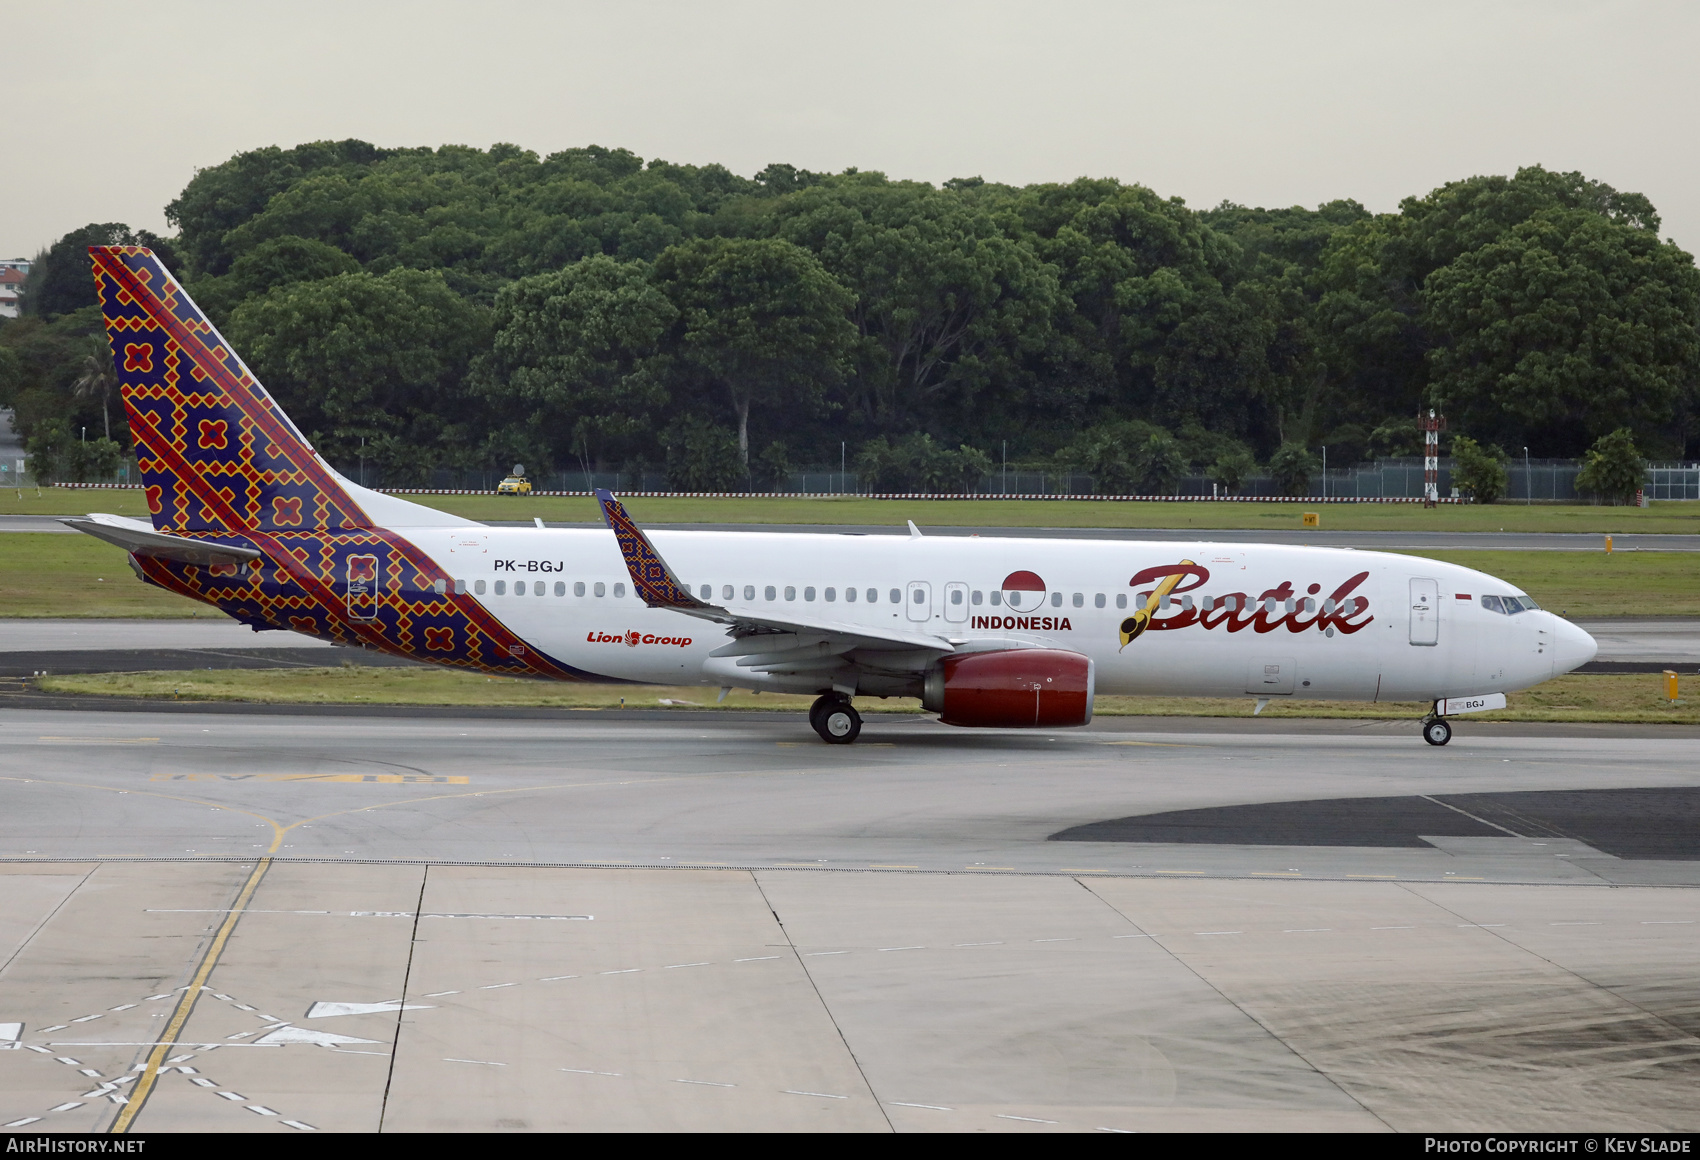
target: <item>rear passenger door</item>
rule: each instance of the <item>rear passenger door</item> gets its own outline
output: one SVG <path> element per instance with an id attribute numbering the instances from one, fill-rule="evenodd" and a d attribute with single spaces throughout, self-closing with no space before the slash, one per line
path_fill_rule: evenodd
<path id="1" fill-rule="evenodd" d="M 913 581 L 908 583 L 905 595 L 905 604 L 908 618 L 913 621 L 928 621 L 932 615 L 930 583 L 920 581 Z"/>
<path id="2" fill-rule="evenodd" d="M 950 622 L 965 622 L 968 616 L 969 603 L 968 584 L 961 582 L 950 582 L 944 586 L 944 618 Z"/>

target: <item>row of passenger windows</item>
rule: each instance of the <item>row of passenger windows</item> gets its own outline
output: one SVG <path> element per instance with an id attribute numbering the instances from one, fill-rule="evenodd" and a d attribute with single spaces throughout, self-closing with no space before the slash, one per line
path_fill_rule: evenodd
<path id="1" fill-rule="evenodd" d="M 1242 597 L 1200 597 L 1196 604 L 1192 595 L 1164 596 L 1158 600 L 1158 610 L 1185 609 L 1241 611 Z M 1266 597 L 1261 603 L 1265 612 L 1316 612 L 1318 601 L 1310 597 L 1280 601 Z M 1483 608 L 1509 614 L 1537 606 L 1529 598 L 1483 596 Z M 513 596 L 547 596 L 551 586 L 547 581 L 511 581 Z M 607 597 L 610 586 L 603 582 L 576 581 L 571 586 L 573 596 Z M 878 603 L 879 589 L 844 588 L 841 597 L 847 602 Z M 974 590 L 966 594 L 972 606 L 1003 604 L 1003 592 Z M 836 602 L 841 596 L 836 587 L 824 587 L 818 594 L 825 602 Z M 950 588 L 947 598 L 952 605 L 960 606 L 966 593 L 960 588 Z M 722 585 L 719 599 L 729 601 L 737 598 L 737 585 Z M 742 600 L 753 603 L 757 598 L 757 585 L 742 585 Z M 497 596 L 507 595 L 510 581 L 494 580 L 490 590 Z M 778 601 L 780 588 L 769 585 L 762 587 L 762 597 L 767 601 Z M 1077 592 L 1067 599 L 1073 608 L 1085 608 L 1086 594 Z M 705 601 L 714 599 L 714 586 L 701 585 L 697 595 Z M 1093 608 L 1104 609 L 1109 601 L 1103 592 L 1092 595 Z M 1125 610 L 1129 603 L 1128 593 L 1119 593 L 1114 596 L 1114 607 Z M 817 588 L 810 586 L 802 588 L 802 600 L 813 603 L 817 597 Z M 553 596 L 564 597 L 569 589 L 566 581 L 554 581 Z M 1049 602 L 1052 607 L 1064 607 L 1065 593 L 1051 592 Z M 626 584 L 618 581 L 611 586 L 613 598 L 626 597 Z M 470 588 L 475 595 L 486 595 L 486 580 L 474 580 Z M 902 603 L 903 591 L 894 587 L 887 592 L 889 603 Z M 783 587 L 784 601 L 796 601 L 799 590 L 793 586 Z M 916 604 L 927 602 L 927 590 L 917 589 L 911 594 Z M 454 591 L 460 595 L 468 592 L 467 580 L 454 580 Z M 1148 598 L 1143 593 L 1134 598 L 1133 608 L 1145 609 Z M 1335 611 L 1336 601 L 1323 600 L 1321 610 L 1330 615 Z M 437 581 L 436 591 L 447 592 L 448 581 Z M 1258 603 L 1245 598 L 1244 606 L 1251 609 Z"/>

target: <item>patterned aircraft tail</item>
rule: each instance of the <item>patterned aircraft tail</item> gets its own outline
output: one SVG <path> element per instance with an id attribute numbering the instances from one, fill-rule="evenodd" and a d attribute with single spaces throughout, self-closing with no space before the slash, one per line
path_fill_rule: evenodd
<path id="1" fill-rule="evenodd" d="M 97 288 L 153 523 L 158 531 L 224 533 L 369 527 L 373 522 L 353 493 L 360 491 L 329 468 L 153 253 L 140 246 L 90 247 Z"/>

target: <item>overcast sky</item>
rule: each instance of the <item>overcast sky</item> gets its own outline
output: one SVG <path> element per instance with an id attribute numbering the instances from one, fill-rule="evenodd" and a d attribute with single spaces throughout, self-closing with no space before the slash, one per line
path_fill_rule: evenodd
<path id="1" fill-rule="evenodd" d="M 7 97 L 0 115 L 0 257 L 28 256 L 71 228 L 111 219 L 165 233 L 163 207 L 198 169 L 255 146 L 355 137 L 383 145 L 513 142 L 541 153 L 594 143 L 685 163 L 719 162 L 746 176 L 774 161 L 830 172 L 853 166 L 931 182 L 970 174 L 1014 184 L 1109 175 L 1206 208 L 1224 199 L 1269 207 L 1351 197 L 1380 212 L 1448 180 L 1540 163 L 1648 194 L 1664 216 L 1664 232 L 1692 251 L 1700 247 L 1700 153 L 1693 144 L 1700 80 L 1700 4 L 1652 2 L 1130 2 L 962 3 L 896 2 L 469 2 L 98 3 L 0 4 L 0 50 Z"/>

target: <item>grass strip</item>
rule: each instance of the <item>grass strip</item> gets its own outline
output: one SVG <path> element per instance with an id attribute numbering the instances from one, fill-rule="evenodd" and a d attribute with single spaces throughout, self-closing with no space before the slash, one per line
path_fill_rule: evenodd
<path id="1" fill-rule="evenodd" d="M 43 693 L 278 704 L 345 704 L 492 707 L 540 707 L 591 710 L 619 708 L 805 711 L 814 697 L 734 690 L 722 704 L 715 688 L 600 685 L 528 680 L 430 668 L 368 668 L 350 664 L 334 668 L 258 670 L 203 670 L 49 676 L 34 682 Z M 1700 700 L 1690 696 L 1673 705 L 1663 698 L 1663 678 L 1658 674 L 1568 675 L 1529 690 L 1509 694 L 1507 710 L 1471 716 L 1486 720 L 1700 724 Z M 1126 697 L 1101 695 L 1096 702 L 1097 715 L 1240 717 L 1252 715 L 1253 698 Z M 1427 710 L 1425 703 L 1361 703 L 1277 699 L 1265 710 L 1263 717 L 1418 719 Z M 915 699 L 857 699 L 863 712 L 920 713 Z"/>
<path id="2" fill-rule="evenodd" d="M 1300 530 L 1304 511 L 1319 512 L 1322 529 L 1336 530 L 1621 533 L 1700 533 L 1700 503 L 1671 501 L 1644 508 L 1579 505 L 1444 505 L 1429 510 L 1418 504 L 1338 504 L 1247 502 L 1015 500 L 885 500 L 845 496 L 837 497 L 628 498 L 625 504 L 638 521 L 650 523 L 699 523 L 885 525 L 901 531 L 906 520 L 933 526 Z M 505 496 L 481 495 L 407 495 L 410 501 L 473 519 L 600 523 L 596 501 L 587 497 Z M 140 490 L 45 488 L 40 491 L 0 490 L 0 514 L 77 515 L 95 511 L 148 519 Z"/>
<path id="3" fill-rule="evenodd" d="M 1700 617 L 1700 554 L 1683 552 L 1580 552 L 1465 550 L 1404 553 L 1460 564 L 1499 577 L 1529 593 L 1544 607 L 1574 617 Z M 0 617 L 179 618 L 223 616 L 211 607 L 136 581 L 122 550 L 86 536 L 45 533 L 0 533 Z"/>

